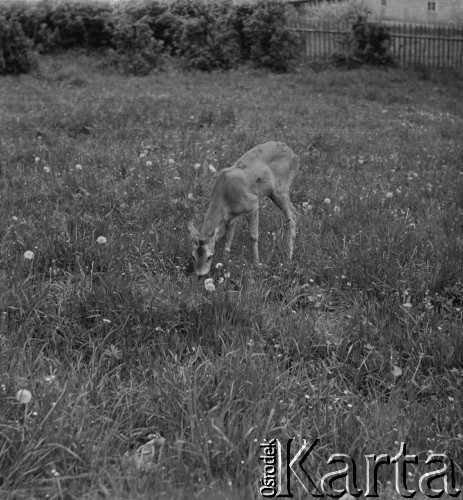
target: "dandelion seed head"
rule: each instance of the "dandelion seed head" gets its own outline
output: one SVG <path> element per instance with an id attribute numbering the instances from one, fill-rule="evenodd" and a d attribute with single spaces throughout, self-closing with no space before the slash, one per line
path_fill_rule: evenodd
<path id="1" fill-rule="evenodd" d="M 173 164 L 175 163 L 175 160 L 171 158 L 168 160 L 168 164 L 172 165 Z"/>
<path id="2" fill-rule="evenodd" d="M 148 167 L 152 167 L 153 165 L 152 161 L 148 160 L 146 163 L 147 168 Z"/>
<path id="3" fill-rule="evenodd" d="M 76 164 L 75 169 L 78 171 L 82 170 L 82 165 L 80 164 Z"/>
<path id="4" fill-rule="evenodd" d="M 16 399 L 18 402 L 22 404 L 26 404 L 30 402 L 32 398 L 32 395 L 30 391 L 26 389 L 21 389 L 17 391 L 16 395 Z"/>
<path id="5" fill-rule="evenodd" d="M 99 236 L 96 241 L 97 241 L 98 244 L 106 244 L 107 240 L 106 237 L 103 236 Z"/>
<path id="6" fill-rule="evenodd" d="M 188 193 L 187 198 L 191 200 L 194 198 L 193 193 Z"/>
<path id="7" fill-rule="evenodd" d="M 324 201 L 324 203 L 328 205 L 331 204 L 331 199 L 329 198 L 325 198 Z"/>
<path id="8" fill-rule="evenodd" d="M 39 163 L 40 161 L 40 157 L 36 156 L 34 159 L 35 163 Z"/>
<path id="9" fill-rule="evenodd" d="M 195 170 L 199 170 L 201 168 L 201 164 L 197 163 L 194 165 L 194 168 Z"/>
<path id="10" fill-rule="evenodd" d="M 216 269 L 220 269 L 224 267 L 223 263 L 220 262 L 216 264 L 215 267 Z"/>
<path id="11" fill-rule="evenodd" d="M 215 286 L 212 278 L 209 278 L 205 280 L 204 285 L 205 289 L 210 292 L 215 291 Z"/>
<path id="12" fill-rule="evenodd" d="M 28 250 L 24 252 L 24 258 L 28 260 L 30 260 L 34 259 L 34 252 L 33 252 L 29 250 Z"/>
<path id="13" fill-rule="evenodd" d="M 43 170 L 45 173 L 49 173 L 50 172 L 50 168 L 47 166 L 45 166 L 44 165 Z"/>
<path id="14" fill-rule="evenodd" d="M 387 192 L 386 194 L 386 198 L 390 199 L 391 198 L 393 197 L 393 192 Z"/>
<path id="15" fill-rule="evenodd" d="M 336 205 L 333 210 L 335 214 L 336 212 L 336 214 L 340 213 L 341 210 L 339 206 Z"/>

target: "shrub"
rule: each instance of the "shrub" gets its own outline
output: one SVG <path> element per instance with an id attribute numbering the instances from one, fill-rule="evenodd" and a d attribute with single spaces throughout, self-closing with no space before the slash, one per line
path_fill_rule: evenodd
<path id="1" fill-rule="evenodd" d="M 352 31 L 348 33 L 342 42 L 341 47 L 341 51 L 334 55 L 335 61 L 342 64 L 346 64 L 350 67 L 357 66 L 362 64 L 383 65 L 389 65 L 393 64 L 393 60 L 389 50 L 391 37 L 386 27 L 376 24 L 368 22 L 366 16 L 358 16 L 356 20 L 352 25 Z"/>
<path id="2" fill-rule="evenodd" d="M 230 0 L 222 2 L 209 2 L 205 0 L 174 0 L 170 3 L 162 3 L 156 0 L 127 3 L 119 8 L 106 4 L 98 4 L 76 0 L 54 3 L 47 0 L 42 0 L 32 4 L 17 2 L 0 7 L 0 12 L 12 13 L 37 50 L 42 53 L 81 47 L 91 49 L 102 47 L 110 47 L 110 59 L 126 73 L 145 74 L 161 63 L 161 53 L 168 53 L 179 58 L 184 67 L 210 71 L 214 69 L 229 69 L 246 60 L 252 60 L 256 66 L 264 66 L 276 71 L 287 71 L 297 52 L 296 36 L 285 25 L 285 6 L 274 1 L 234 6 Z"/>
<path id="3" fill-rule="evenodd" d="M 251 8 L 252 12 L 250 16 L 246 15 L 249 11 L 249 6 L 240 8 L 239 17 L 242 27 L 238 28 L 242 36 L 241 42 L 244 56 L 250 59 L 257 66 L 263 66 L 278 72 L 288 71 L 298 52 L 298 36 L 288 29 L 286 23 L 285 5 L 275 1 L 262 1 Z"/>
<path id="4" fill-rule="evenodd" d="M 251 51 L 252 39 L 248 35 L 245 29 L 245 20 L 251 18 L 256 7 L 248 3 L 244 3 L 236 6 L 235 9 L 233 23 L 234 30 L 236 31 L 240 41 L 241 56 L 243 60 L 249 60 Z"/>
<path id="5" fill-rule="evenodd" d="M 312 22 L 322 22 L 326 23 L 341 22 L 345 22 L 350 24 L 356 20 L 359 15 L 367 15 L 369 8 L 357 0 L 346 0 L 341 2 L 313 2 L 294 5 L 288 4 L 288 16 L 293 20 L 297 22 L 301 19 L 308 20 Z"/>
<path id="6" fill-rule="evenodd" d="M 146 17 L 136 20 L 131 16 L 125 13 L 116 18 L 112 30 L 112 44 L 114 48 L 110 54 L 110 58 L 115 65 L 124 73 L 140 75 L 146 75 L 153 69 L 161 64 L 163 48 L 163 42 L 154 37 L 149 24 L 149 18 Z"/>
<path id="7" fill-rule="evenodd" d="M 206 8 L 206 4 L 199 2 L 186 2 L 182 0 L 181 5 L 174 5 L 173 12 L 182 12 L 184 17 L 177 13 L 181 18 L 180 29 L 174 42 L 174 52 L 181 58 L 183 66 L 208 71 L 219 68 L 224 69 L 229 69 L 237 65 L 241 58 L 240 44 L 238 35 L 233 26 L 233 12 L 228 5 L 211 4 Z M 192 5 L 191 9 L 186 8 L 187 3 Z M 196 4 L 201 5 L 195 9 Z M 205 10 L 200 14 L 201 8 Z"/>
<path id="8" fill-rule="evenodd" d="M 105 20 L 108 13 L 107 8 L 89 3 L 66 3 L 62 2 L 57 4 L 47 21 L 51 31 L 55 31 L 58 34 L 56 44 L 58 48 L 65 49 L 77 47 L 94 48 L 107 45 L 109 41 L 109 35 L 105 29 Z"/>
<path id="9" fill-rule="evenodd" d="M 143 18 L 148 22 L 154 37 L 164 43 L 164 50 L 172 52 L 174 45 L 174 40 L 180 30 L 181 26 L 180 18 L 169 10 L 166 4 L 158 3 L 154 1 L 142 2 L 127 6 L 125 12 L 131 16 L 136 20 Z"/>
<path id="10" fill-rule="evenodd" d="M 105 29 L 106 20 L 111 11 L 109 5 L 78 2 L 61 2 L 55 4 L 45 1 L 34 3 L 23 3 L 19 2 L 11 4 L 4 8 L 8 12 L 13 13 L 22 26 L 24 32 L 32 41 L 34 46 L 41 52 L 46 52 L 77 47 L 92 48 L 107 46 L 109 42 L 109 34 Z"/>
<path id="11" fill-rule="evenodd" d="M 33 69 L 36 65 L 35 58 L 31 50 L 31 42 L 25 35 L 20 24 L 16 19 L 6 17 L 0 14 L 0 75 L 12 74 L 17 75 L 23 73 L 27 73 Z"/>

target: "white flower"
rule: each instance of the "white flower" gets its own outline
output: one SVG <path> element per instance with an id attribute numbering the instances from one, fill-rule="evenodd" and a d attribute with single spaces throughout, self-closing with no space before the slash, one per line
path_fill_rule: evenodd
<path id="1" fill-rule="evenodd" d="M 230 278 L 230 272 L 228 272 L 224 274 L 224 278 Z"/>
<path id="2" fill-rule="evenodd" d="M 201 164 L 197 163 L 194 165 L 194 168 L 195 170 L 199 170 L 201 168 Z"/>
<path id="3" fill-rule="evenodd" d="M 173 160 L 172 158 L 168 160 L 168 164 L 172 165 L 173 164 L 175 163 L 174 158 Z"/>
<path id="4" fill-rule="evenodd" d="M 205 290 L 210 291 L 210 292 L 215 291 L 215 286 L 212 278 L 209 278 L 204 281 Z"/>
<path id="5" fill-rule="evenodd" d="M 75 169 L 78 171 L 82 170 L 82 165 L 80 164 L 76 164 Z"/>
<path id="6" fill-rule="evenodd" d="M 17 391 L 16 395 L 16 399 L 18 402 L 22 404 L 26 404 L 30 402 L 32 398 L 32 395 L 30 391 L 26 389 L 21 389 Z"/>
<path id="7" fill-rule="evenodd" d="M 45 166 L 44 165 L 43 170 L 45 173 L 49 173 L 50 172 L 50 168 L 47 166 Z"/>
<path id="8" fill-rule="evenodd" d="M 34 163 L 39 163 L 40 161 L 40 157 L 36 156 L 38 157 L 35 157 L 34 161 L 36 162 Z"/>
<path id="9" fill-rule="evenodd" d="M 29 250 L 28 250 L 24 252 L 24 258 L 30 260 L 32 260 L 34 257 L 34 252 L 33 252 Z"/>
<path id="10" fill-rule="evenodd" d="M 313 207 L 308 201 L 302 203 L 302 207 L 304 211 L 309 211 L 313 209 Z"/>
<path id="11" fill-rule="evenodd" d="M 194 198 L 193 193 L 188 193 L 187 198 L 191 200 Z"/>
<path id="12" fill-rule="evenodd" d="M 139 154 L 139 158 L 142 159 L 146 157 L 145 152 L 144 154 L 143 152 Z"/>
<path id="13" fill-rule="evenodd" d="M 210 172 L 214 173 L 217 172 L 216 168 L 211 164 L 210 163 L 209 168 Z"/>
<path id="14" fill-rule="evenodd" d="M 14 222 L 18 221 L 18 217 L 16 216 L 12 216 L 12 221 Z"/>
<path id="15" fill-rule="evenodd" d="M 224 267 L 223 263 L 220 263 L 220 262 L 216 264 L 215 267 L 216 269 L 220 269 L 220 268 Z"/>
<path id="16" fill-rule="evenodd" d="M 324 201 L 324 203 L 328 205 L 329 204 L 331 204 L 331 202 L 330 198 L 325 198 Z"/>
<path id="17" fill-rule="evenodd" d="M 148 167 L 152 167 L 153 164 L 152 161 L 148 160 L 146 163 L 147 168 Z"/>
<path id="18" fill-rule="evenodd" d="M 390 198 L 389 199 L 393 197 L 393 192 L 387 192 L 386 194 L 386 198 Z"/>
<path id="19" fill-rule="evenodd" d="M 221 276 L 218 280 L 218 284 L 222 284 L 224 282 L 224 278 L 222 277 Z"/>
<path id="20" fill-rule="evenodd" d="M 96 241 L 97 241 L 98 244 L 106 244 L 107 240 L 104 236 L 99 236 Z"/>
<path id="21" fill-rule="evenodd" d="M 335 212 L 333 213 L 339 214 L 341 210 L 339 206 L 336 205 L 333 210 Z"/>

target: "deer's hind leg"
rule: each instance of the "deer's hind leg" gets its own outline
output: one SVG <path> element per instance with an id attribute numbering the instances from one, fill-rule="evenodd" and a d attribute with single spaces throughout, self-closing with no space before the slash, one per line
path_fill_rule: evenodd
<path id="1" fill-rule="evenodd" d="M 294 248 L 294 241 L 296 236 L 297 220 L 297 213 L 289 197 L 289 194 L 283 193 L 273 193 L 268 196 L 280 209 L 283 213 L 285 217 L 286 221 L 286 235 L 288 256 L 289 260 L 291 260 Z"/>

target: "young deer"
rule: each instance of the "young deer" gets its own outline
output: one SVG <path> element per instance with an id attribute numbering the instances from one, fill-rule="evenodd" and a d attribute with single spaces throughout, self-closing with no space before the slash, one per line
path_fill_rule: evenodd
<path id="1" fill-rule="evenodd" d="M 299 158 L 285 143 L 271 141 L 255 147 L 242 156 L 234 165 L 219 172 L 212 190 L 211 199 L 201 230 L 198 231 L 190 220 L 188 227 L 193 244 L 194 271 L 197 276 L 207 275 L 210 270 L 216 242 L 220 237 L 225 237 L 225 254 L 228 259 L 236 221 L 239 216 L 245 216 L 248 222 L 252 244 L 253 258 L 254 265 L 259 265 L 258 238 L 258 220 L 259 200 L 268 196 L 284 214 L 287 226 L 286 231 L 289 260 L 292 257 L 296 227 L 296 211 L 290 199 L 289 192 L 290 186 L 298 170 Z"/>

